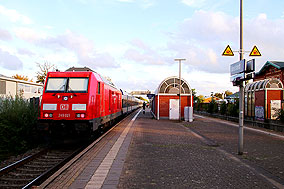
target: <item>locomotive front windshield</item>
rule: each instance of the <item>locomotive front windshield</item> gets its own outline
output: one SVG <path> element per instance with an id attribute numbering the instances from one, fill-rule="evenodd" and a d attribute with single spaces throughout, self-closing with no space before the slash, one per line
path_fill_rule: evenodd
<path id="1" fill-rule="evenodd" d="M 65 92 L 70 93 L 74 92 L 79 93 L 86 93 L 88 90 L 88 83 L 89 79 L 87 78 L 55 78 L 49 77 L 51 78 L 48 78 L 45 92 Z"/>

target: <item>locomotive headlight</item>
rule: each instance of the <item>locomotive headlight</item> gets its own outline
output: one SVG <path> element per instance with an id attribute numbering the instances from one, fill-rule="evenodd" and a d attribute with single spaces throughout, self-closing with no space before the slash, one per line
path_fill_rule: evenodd
<path id="1" fill-rule="evenodd" d="M 52 118 L 53 116 L 53 114 L 51 113 L 45 113 L 44 116 L 46 118 Z"/>
<path id="2" fill-rule="evenodd" d="M 76 113 L 76 118 L 85 118 L 85 114 L 83 113 Z"/>

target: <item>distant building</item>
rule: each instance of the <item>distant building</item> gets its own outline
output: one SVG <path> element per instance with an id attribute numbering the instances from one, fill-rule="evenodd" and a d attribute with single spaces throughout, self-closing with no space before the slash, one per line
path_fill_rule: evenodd
<path id="1" fill-rule="evenodd" d="M 151 94 L 151 91 L 147 90 L 143 90 L 139 91 L 133 91 L 129 94 L 136 95 L 144 95 Z"/>
<path id="2" fill-rule="evenodd" d="M 42 95 L 43 85 L 43 84 L 36 83 L 22 80 L 15 79 L 10 77 L 6 77 L 6 76 L 0 74 L 0 96 L 11 96 L 13 97 L 17 95 L 23 95 L 23 97 L 27 99 L 35 97 L 39 97 Z"/>
<path id="3" fill-rule="evenodd" d="M 208 97 L 204 99 L 203 103 L 210 103 L 212 101 L 212 97 Z M 220 98 L 214 96 L 213 99 L 216 101 L 220 100 Z"/>
<path id="4" fill-rule="evenodd" d="M 225 97 L 225 99 L 228 101 L 226 102 L 235 103 L 239 98 L 239 92 L 237 92 L 233 94 Z"/>
<path id="5" fill-rule="evenodd" d="M 283 84 L 284 76 L 284 62 L 274 61 L 267 61 L 260 70 L 260 71 L 256 73 L 254 80 L 255 81 L 263 80 L 266 79 L 270 79 L 274 78 L 279 79 Z"/>

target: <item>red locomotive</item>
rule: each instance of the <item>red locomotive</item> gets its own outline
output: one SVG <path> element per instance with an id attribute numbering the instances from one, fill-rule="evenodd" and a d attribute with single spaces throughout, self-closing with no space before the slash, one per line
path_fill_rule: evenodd
<path id="1" fill-rule="evenodd" d="M 97 73 L 88 68 L 76 68 L 72 67 L 64 72 L 49 72 L 47 75 L 41 102 L 40 115 L 40 126 L 46 130 L 61 132 L 71 131 L 82 132 L 90 132 L 102 129 L 110 124 L 114 119 L 135 109 L 140 105 L 139 100 L 127 95 L 123 95 L 121 90 L 117 89 L 112 82 L 108 81 Z"/>

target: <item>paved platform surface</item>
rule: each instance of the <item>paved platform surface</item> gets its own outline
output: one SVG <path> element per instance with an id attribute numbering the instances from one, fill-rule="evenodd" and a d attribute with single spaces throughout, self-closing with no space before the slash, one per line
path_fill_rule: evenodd
<path id="1" fill-rule="evenodd" d="M 284 139 L 253 131 L 245 130 L 244 140 L 244 146 L 245 152 L 243 156 L 237 156 L 237 146 L 238 128 L 229 123 L 215 119 L 203 117 L 196 117 L 192 123 L 153 119 L 148 109 L 145 114 L 140 113 L 136 119 L 131 120 L 135 114 L 125 120 L 111 132 L 112 134 L 102 140 L 98 146 L 66 171 L 51 184 L 47 188 L 147 188 L 266 188 L 284 188 Z"/>
<path id="2" fill-rule="evenodd" d="M 135 123 L 135 129 L 131 145 L 130 146 L 119 183 L 118 188 L 284 188 L 283 169 L 283 164 L 284 145 L 283 140 L 266 135 L 253 132 L 245 132 L 245 143 L 250 143 L 245 145 L 245 149 L 248 151 L 245 156 L 241 157 L 236 155 L 237 149 L 237 143 L 238 129 L 215 120 L 204 118 L 196 118 L 194 122 L 190 123 L 182 123 L 165 120 L 153 120 L 149 114 L 139 116 Z M 261 162 L 255 164 L 255 160 L 259 158 L 265 164 L 269 162 L 264 158 L 275 159 L 275 162 L 263 167 Z M 272 174 L 268 173 L 272 169 L 277 170 Z M 207 137 L 200 137 L 200 134 Z M 268 170 L 264 169 L 271 168 Z"/>

